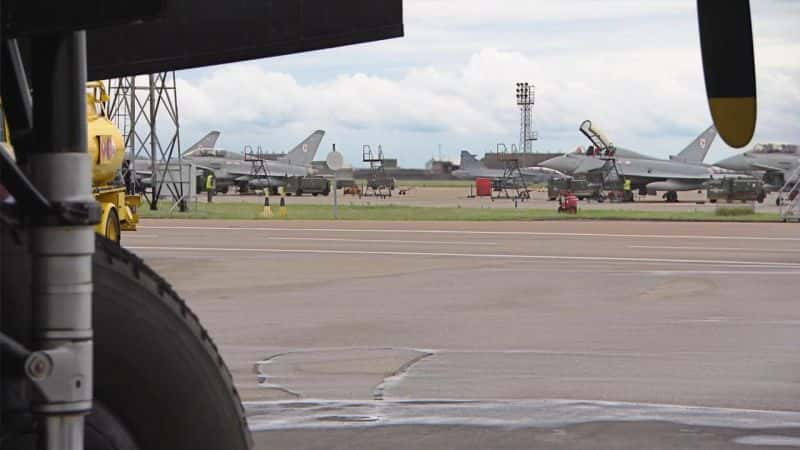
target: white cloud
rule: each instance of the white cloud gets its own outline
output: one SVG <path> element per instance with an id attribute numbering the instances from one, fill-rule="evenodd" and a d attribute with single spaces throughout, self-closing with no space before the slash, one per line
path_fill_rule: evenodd
<path id="1" fill-rule="evenodd" d="M 195 72 L 179 81 L 184 132 L 200 135 L 210 128 L 221 129 L 225 144 L 235 149 L 246 144 L 264 144 L 279 151 L 315 128 L 328 129 L 328 140 L 350 149 L 352 161 L 363 143 L 381 143 L 394 150 L 406 165 L 421 165 L 437 142 L 452 152 L 462 147 L 480 153 L 500 141 L 515 142 L 519 117 L 514 101 L 514 82 L 531 81 L 537 85 L 536 125 L 542 141 L 535 146 L 546 149 L 569 149 L 582 142 L 576 130 L 581 120 L 591 118 L 604 127 L 618 144 L 662 155 L 673 153 L 711 123 L 705 101 L 693 3 L 616 1 L 534 2 L 505 0 L 501 7 L 487 8 L 484 1 L 468 0 L 455 9 L 442 0 L 406 0 L 406 18 L 409 38 L 257 63 L 228 65 Z M 786 16 L 799 10 L 779 4 L 780 17 L 755 10 L 760 103 L 759 140 L 800 140 L 795 122 L 800 112 L 800 61 L 788 55 L 800 54 L 800 38 L 794 28 L 786 28 Z M 534 24 L 579 21 L 578 32 L 529 29 L 504 30 L 503 25 L 532 16 Z M 632 25 L 620 30 L 614 28 L 628 20 Z M 303 72 L 298 76 L 292 72 L 293 63 Z M 326 72 L 314 77 L 315 66 Z"/>

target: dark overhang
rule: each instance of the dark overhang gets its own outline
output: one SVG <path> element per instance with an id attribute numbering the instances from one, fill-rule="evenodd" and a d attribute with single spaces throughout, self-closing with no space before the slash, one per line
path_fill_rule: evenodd
<path id="1" fill-rule="evenodd" d="M 121 76 L 189 68 L 291 54 L 403 36 L 402 0 L 170 0 L 160 18 L 151 22 L 88 31 L 88 63 L 89 79 L 103 79 Z"/>

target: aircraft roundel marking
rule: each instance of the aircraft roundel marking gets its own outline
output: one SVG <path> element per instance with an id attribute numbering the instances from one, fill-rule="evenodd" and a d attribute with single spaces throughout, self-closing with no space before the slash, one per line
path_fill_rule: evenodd
<path id="1" fill-rule="evenodd" d="M 308 152 L 308 146 L 307 144 L 303 144 L 302 149 L 303 152 L 306 153 Z"/>
<path id="2" fill-rule="evenodd" d="M 699 141 L 699 146 L 700 144 L 701 149 L 705 149 L 707 142 L 705 138 L 701 138 Z"/>

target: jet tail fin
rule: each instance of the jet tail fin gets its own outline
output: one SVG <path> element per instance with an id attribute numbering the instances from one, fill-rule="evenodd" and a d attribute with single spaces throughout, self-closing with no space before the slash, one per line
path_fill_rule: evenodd
<path id="1" fill-rule="evenodd" d="M 479 169 L 484 168 L 482 163 L 472 154 L 466 150 L 462 150 L 460 157 L 460 169 Z"/>
<path id="2" fill-rule="evenodd" d="M 321 130 L 317 130 L 290 151 L 283 157 L 278 160 L 294 165 L 309 166 L 315 157 L 324 135 L 326 131 Z"/>
<path id="3" fill-rule="evenodd" d="M 713 142 L 717 135 L 717 131 L 714 125 L 712 125 L 701 134 L 677 155 L 669 157 L 673 160 L 689 163 L 702 163 L 706 156 Z"/>
<path id="4" fill-rule="evenodd" d="M 215 148 L 216 143 L 220 135 L 220 131 L 211 131 L 196 143 L 191 146 L 187 149 L 183 151 L 184 155 L 187 155 L 192 152 L 199 149 L 208 148 Z"/>

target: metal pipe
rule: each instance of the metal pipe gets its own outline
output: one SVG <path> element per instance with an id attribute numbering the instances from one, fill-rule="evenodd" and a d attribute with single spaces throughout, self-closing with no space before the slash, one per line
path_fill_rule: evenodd
<path id="1" fill-rule="evenodd" d="M 91 261 L 94 250 L 93 226 L 56 223 L 35 225 L 32 231 L 32 266 L 33 332 L 35 349 L 44 353 L 30 364 L 28 374 L 40 388 L 33 402 L 33 412 L 39 417 L 38 448 L 42 450 L 78 450 L 83 448 L 84 415 L 90 411 L 92 403 L 92 333 L 91 318 L 92 280 Z M 52 34 L 36 38 L 33 43 L 34 149 L 29 161 L 32 182 L 48 200 L 56 204 L 89 204 L 94 201 L 91 190 L 91 166 L 87 150 L 86 91 L 86 46 L 85 31 Z"/>
<path id="2" fill-rule="evenodd" d="M 151 210 L 157 210 L 158 201 L 160 196 L 161 189 L 161 185 L 159 181 L 156 154 L 157 156 L 156 111 L 157 113 L 155 94 L 155 82 L 153 74 L 149 74 L 148 92 L 149 114 L 150 140 L 151 172 Z"/>

